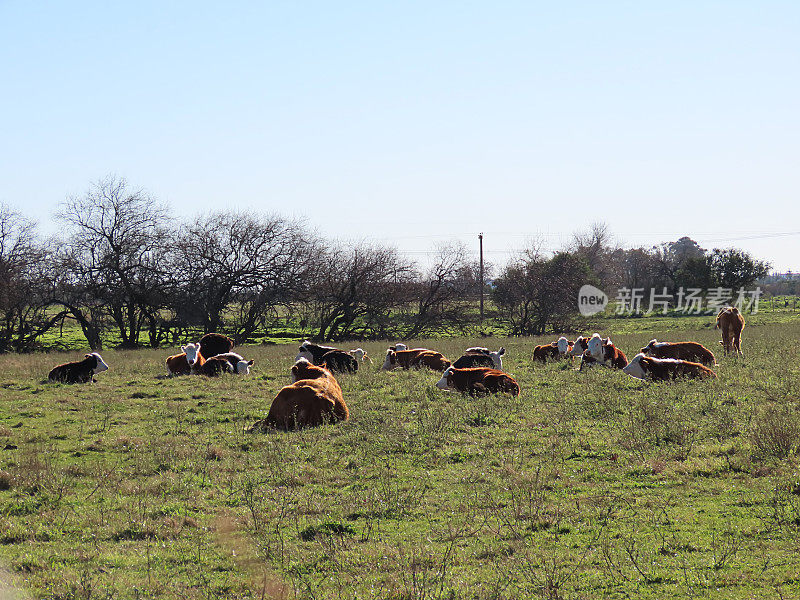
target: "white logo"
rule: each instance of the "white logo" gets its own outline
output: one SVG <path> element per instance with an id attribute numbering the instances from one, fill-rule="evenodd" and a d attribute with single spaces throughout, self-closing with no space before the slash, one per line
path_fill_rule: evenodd
<path id="1" fill-rule="evenodd" d="M 581 287 L 578 294 L 578 308 L 581 314 L 586 317 L 591 316 L 604 310 L 608 302 L 608 296 L 601 290 L 591 285 L 587 284 Z"/>

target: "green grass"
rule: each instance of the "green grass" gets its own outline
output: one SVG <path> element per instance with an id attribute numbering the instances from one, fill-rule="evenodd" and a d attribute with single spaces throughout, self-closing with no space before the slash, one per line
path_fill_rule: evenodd
<path id="1" fill-rule="evenodd" d="M 378 372 L 386 343 L 359 343 L 372 354 L 376 364 L 339 379 L 351 412 L 350 422 L 301 432 L 251 435 L 244 429 L 265 415 L 276 392 L 287 383 L 296 345 L 247 347 L 239 350 L 257 362 L 250 377 L 209 380 L 198 377 L 166 378 L 163 363 L 170 350 L 104 351 L 110 369 L 94 385 L 64 386 L 44 382 L 48 368 L 81 353 L 0 356 L 0 559 L 33 598 L 692 598 L 790 598 L 798 593 L 800 513 L 800 379 L 797 343 L 800 321 L 788 314 L 776 322 L 749 317 L 743 340 L 744 360 L 718 356 L 717 381 L 647 384 L 603 368 L 577 373 L 575 363 L 531 364 L 532 346 L 552 338 L 415 340 L 455 358 L 466 345 L 507 346 L 506 369 L 517 377 L 523 391 L 520 397 L 467 398 L 435 389 L 436 374 L 424 371 Z M 705 321 L 635 319 L 596 321 L 630 357 L 650 339 L 694 339 L 719 352 L 718 337 Z"/>

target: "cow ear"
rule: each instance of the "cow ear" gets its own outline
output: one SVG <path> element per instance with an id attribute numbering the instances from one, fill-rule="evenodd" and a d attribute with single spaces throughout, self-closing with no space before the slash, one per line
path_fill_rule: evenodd
<path id="1" fill-rule="evenodd" d="M 250 359 L 252 360 L 248 361 L 248 365 L 251 366 L 254 364 L 254 359 Z"/>
<path id="2" fill-rule="evenodd" d="M 93 355 L 89 353 L 90 354 L 85 354 L 85 358 L 88 358 L 93 356 Z"/>

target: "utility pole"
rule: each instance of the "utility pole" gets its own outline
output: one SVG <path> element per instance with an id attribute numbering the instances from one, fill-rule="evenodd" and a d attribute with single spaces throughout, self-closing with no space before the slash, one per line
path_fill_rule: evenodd
<path id="1" fill-rule="evenodd" d="M 484 312 L 484 270 L 483 247 L 483 233 L 478 234 L 480 250 L 479 274 L 480 300 L 480 320 L 483 324 Z"/>

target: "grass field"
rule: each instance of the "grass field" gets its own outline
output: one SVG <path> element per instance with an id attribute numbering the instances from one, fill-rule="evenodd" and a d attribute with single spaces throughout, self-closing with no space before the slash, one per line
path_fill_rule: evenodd
<path id="1" fill-rule="evenodd" d="M 247 434 L 245 428 L 265 415 L 277 390 L 287 383 L 297 346 L 260 346 L 239 349 L 257 362 L 250 377 L 213 380 L 196 377 L 166 379 L 163 364 L 169 350 L 103 351 L 110 368 L 93 385 L 67 386 L 45 383 L 49 368 L 78 354 L 0 355 L 0 560 L 31 598 L 393 598 L 795 598 L 800 596 L 800 478 L 796 459 L 800 437 L 800 319 L 790 314 L 771 321 L 768 314 L 749 321 L 743 337 L 744 360 L 719 356 L 718 381 L 648 384 L 602 368 L 579 373 L 568 362 L 534 366 L 529 359 L 536 339 L 447 339 L 417 342 L 456 358 L 467 345 L 507 346 L 506 367 L 522 385 L 522 396 L 473 399 L 438 391 L 433 372 L 378 372 L 386 342 L 361 344 L 375 357 L 375 365 L 339 379 L 352 414 L 349 423 L 286 434 Z M 717 351 L 718 333 L 699 320 L 622 320 L 613 339 L 630 357 L 650 339 L 694 339 Z"/>

